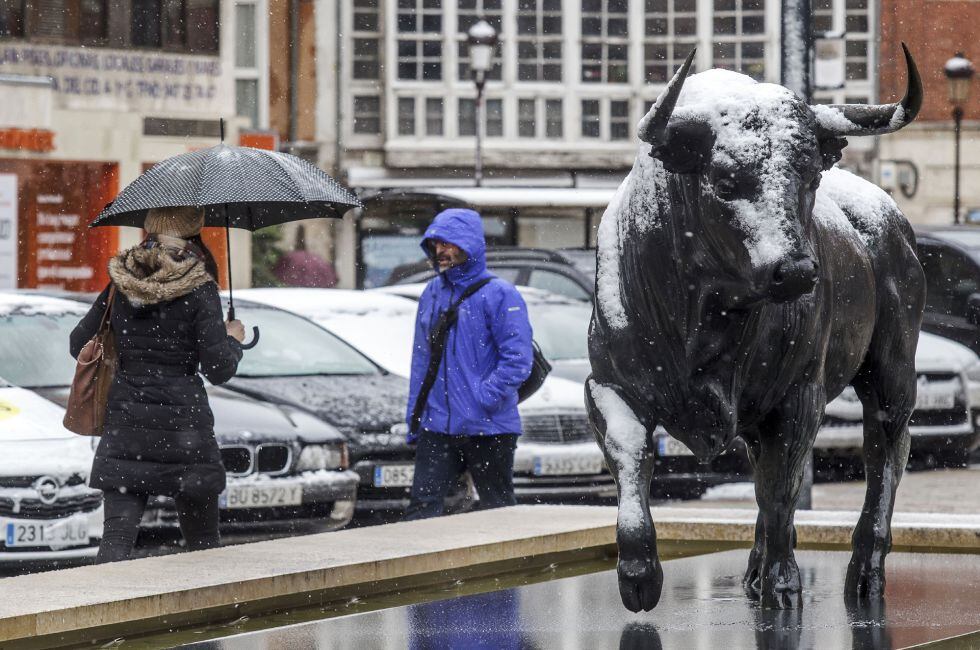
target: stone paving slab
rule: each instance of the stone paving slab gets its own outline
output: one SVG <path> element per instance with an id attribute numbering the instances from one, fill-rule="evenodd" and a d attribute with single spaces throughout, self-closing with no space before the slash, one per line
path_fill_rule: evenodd
<path id="1" fill-rule="evenodd" d="M 164 627 L 180 620 L 185 625 L 209 610 L 259 603 L 275 604 L 279 599 L 408 578 L 444 580 L 454 572 L 497 563 L 518 562 L 537 556 L 607 549 L 615 542 L 615 508 L 579 506 L 518 506 L 506 509 L 267 541 L 210 550 L 0 579 L 0 641 L 68 633 L 99 627 L 129 625 L 152 630 L 156 620 Z M 754 510 L 653 508 L 660 540 L 713 541 L 729 547 L 750 544 L 754 533 Z M 895 514 L 893 532 L 895 546 L 939 551 L 980 552 L 980 515 Z M 857 513 L 810 511 L 796 515 L 800 547 L 848 547 Z"/>

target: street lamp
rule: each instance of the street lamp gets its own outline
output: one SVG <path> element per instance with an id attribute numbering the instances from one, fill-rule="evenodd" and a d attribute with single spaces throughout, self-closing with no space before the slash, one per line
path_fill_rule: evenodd
<path id="1" fill-rule="evenodd" d="M 955 148 L 954 179 L 954 224 L 959 224 L 960 206 L 960 142 L 961 124 L 964 113 L 963 107 L 969 96 L 972 78 L 975 72 L 973 64 L 965 58 L 962 52 L 958 52 L 955 56 L 947 61 L 944 67 L 944 71 L 948 82 L 948 90 L 949 100 L 953 107 Z"/>
<path id="2" fill-rule="evenodd" d="M 478 188 L 482 183 L 482 142 L 485 126 L 483 93 L 487 74 L 491 67 L 494 50 L 498 41 L 496 31 L 489 23 L 481 19 L 468 30 L 468 41 L 470 60 L 470 67 L 477 92 L 475 104 L 476 138 L 476 151 L 474 175 L 475 184 Z"/>

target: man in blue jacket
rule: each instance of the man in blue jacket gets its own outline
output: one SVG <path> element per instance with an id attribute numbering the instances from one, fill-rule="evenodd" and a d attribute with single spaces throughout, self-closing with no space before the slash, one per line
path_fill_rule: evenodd
<path id="1" fill-rule="evenodd" d="M 484 231 L 479 213 L 465 209 L 448 209 L 438 214 L 423 236 L 422 247 L 439 272 L 421 294 L 416 324 L 407 415 L 410 431 L 408 440 L 417 442 L 414 480 L 406 520 L 442 515 L 445 497 L 462 472 L 469 471 L 480 497 L 481 509 L 515 504 L 512 476 L 514 453 L 521 425 L 517 407 L 518 389 L 531 373 L 533 357 L 531 328 L 525 303 L 515 287 L 491 274 L 486 268 Z M 458 305 L 458 321 L 450 327 L 441 359 L 417 427 L 413 430 L 413 413 L 430 364 L 430 333 L 444 311 L 461 297 L 466 288 L 486 279 L 490 280 Z"/>

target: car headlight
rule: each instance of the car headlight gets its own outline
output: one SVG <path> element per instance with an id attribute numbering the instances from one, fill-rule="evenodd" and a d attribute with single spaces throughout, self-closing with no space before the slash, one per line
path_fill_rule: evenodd
<path id="1" fill-rule="evenodd" d="M 297 461 L 296 470 L 300 472 L 307 471 L 346 469 L 348 464 L 347 444 L 320 445 L 316 444 L 304 446 Z"/>
<path id="2" fill-rule="evenodd" d="M 965 373 L 968 379 L 972 382 L 976 382 L 980 383 L 980 359 L 979 359 L 966 369 Z"/>

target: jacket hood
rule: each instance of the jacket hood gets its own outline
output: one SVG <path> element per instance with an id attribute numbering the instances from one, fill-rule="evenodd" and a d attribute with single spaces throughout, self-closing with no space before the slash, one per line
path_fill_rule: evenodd
<path id="1" fill-rule="evenodd" d="M 429 239 L 440 240 L 457 246 L 467 254 L 468 260 L 460 265 L 447 270 L 441 275 L 454 284 L 463 283 L 467 284 L 486 273 L 486 246 L 481 216 L 474 210 L 453 208 L 440 212 L 426 230 L 420 245 L 428 258 L 430 252 L 427 245 Z"/>
<path id="2" fill-rule="evenodd" d="M 149 249 L 137 246 L 122 252 L 109 261 L 109 275 L 116 287 L 133 305 L 150 305 L 169 301 L 192 292 L 198 287 L 214 279 L 206 271 L 204 262 L 191 257 L 181 260 L 174 259 L 163 246 Z"/>

